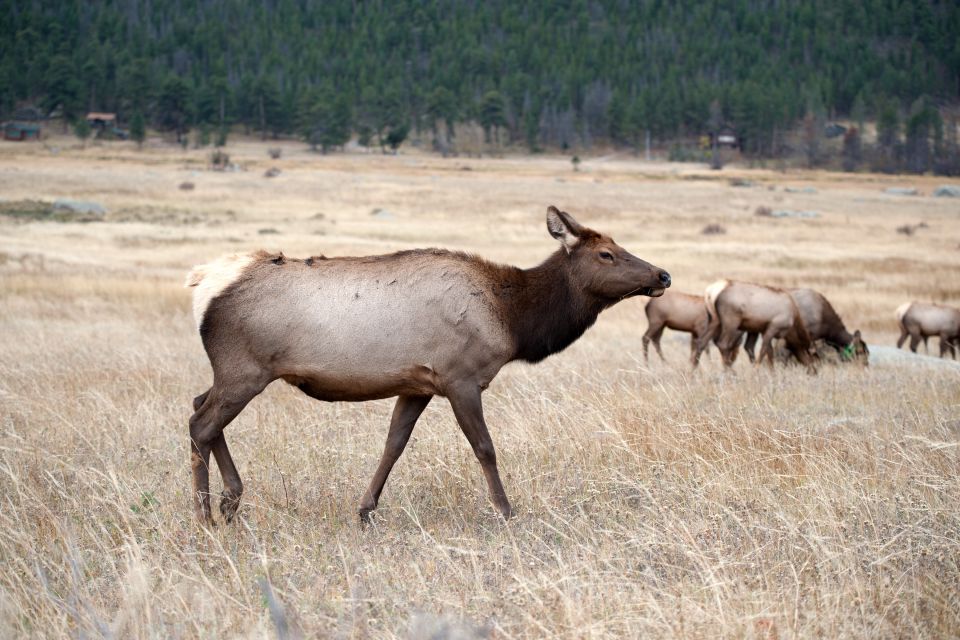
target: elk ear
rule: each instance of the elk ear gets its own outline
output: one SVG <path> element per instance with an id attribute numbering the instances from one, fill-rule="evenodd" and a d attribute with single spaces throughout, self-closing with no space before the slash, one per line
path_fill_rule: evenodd
<path id="1" fill-rule="evenodd" d="M 853 335 L 854 342 L 862 342 L 862 339 L 860 330 L 856 330 L 854 334 Z"/>
<path id="2" fill-rule="evenodd" d="M 583 227 L 578 223 L 568 214 L 559 210 L 554 206 L 548 206 L 547 217 L 546 216 L 548 232 L 563 245 L 568 253 L 576 246 L 579 241 Z"/>

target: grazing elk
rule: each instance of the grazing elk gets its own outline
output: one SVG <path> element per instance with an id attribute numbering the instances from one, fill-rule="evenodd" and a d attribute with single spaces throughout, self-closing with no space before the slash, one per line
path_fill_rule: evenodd
<path id="1" fill-rule="evenodd" d="M 761 334 L 763 338 L 758 364 L 767 358 L 769 365 L 773 365 L 772 340 L 782 337 L 786 342 L 788 350 L 812 373 L 816 372 L 814 364 L 814 346 L 804 325 L 798 307 L 788 293 L 782 290 L 751 283 L 721 280 L 706 287 L 704 299 L 710 318 L 710 326 L 706 334 L 700 336 L 694 360 L 695 367 L 701 354 L 711 340 L 715 340 L 725 366 L 732 366 L 743 332 L 752 332 Z"/>
<path id="2" fill-rule="evenodd" d="M 568 214 L 551 206 L 547 212 L 547 230 L 562 246 L 540 265 L 526 270 L 499 265 L 468 254 L 437 249 L 405 251 L 381 256 L 295 259 L 263 252 L 229 256 L 193 269 L 185 284 L 194 288 L 194 311 L 203 344 L 213 369 L 213 386 L 194 400 L 195 412 L 189 421 L 196 516 L 203 522 L 211 522 L 208 465 L 212 451 L 225 483 L 220 509 L 227 522 L 235 515 L 243 488 L 222 431 L 271 381 L 282 379 L 315 399 L 326 401 L 363 401 L 398 396 L 382 457 L 358 509 L 363 521 L 374 510 L 391 469 L 403 450 L 419 417 L 434 395 L 446 397 L 482 468 L 493 503 L 505 519 L 511 517 L 511 508 L 498 473 L 495 451 L 482 412 L 481 395 L 504 365 L 516 359 L 535 363 L 567 347 L 595 322 L 600 312 L 628 296 L 660 296 L 671 281 L 669 273 L 628 253 L 609 237 L 580 225 Z"/>
<path id="3" fill-rule="evenodd" d="M 909 302 L 900 306 L 896 311 L 897 320 L 900 327 L 901 334 L 897 342 L 897 347 L 901 348 L 909 335 L 910 338 L 910 349 L 915 353 L 921 339 L 926 344 L 927 339 L 932 336 L 940 336 L 940 357 L 944 357 L 948 352 L 956 360 L 957 352 L 960 347 L 960 309 L 933 303 Z"/>
<path id="4" fill-rule="evenodd" d="M 646 304 L 645 311 L 648 321 L 648 328 L 642 339 L 644 359 L 648 360 L 648 347 L 651 340 L 661 360 L 665 360 L 661 350 L 660 341 L 665 328 L 691 333 L 691 358 L 695 357 L 698 337 L 708 330 L 709 320 L 703 296 L 694 295 L 680 292 L 668 291 L 659 297 L 653 298 Z"/>
<path id="5" fill-rule="evenodd" d="M 824 340 L 826 344 L 838 351 L 843 361 L 854 362 L 864 366 L 868 365 L 869 350 L 858 329 L 853 334 L 849 333 L 840 317 L 825 296 L 814 290 L 805 288 L 787 290 L 798 308 L 805 327 L 812 341 Z M 759 333 L 751 332 L 747 334 L 744 348 L 751 362 L 755 361 L 754 350 Z"/>

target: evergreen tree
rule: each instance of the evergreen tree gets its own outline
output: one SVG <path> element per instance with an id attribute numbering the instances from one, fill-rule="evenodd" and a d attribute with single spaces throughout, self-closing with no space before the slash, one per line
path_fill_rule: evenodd
<path id="1" fill-rule="evenodd" d="M 387 132 L 385 138 L 386 143 L 395 154 L 399 148 L 406 139 L 409 133 L 409 126 L 406 124 L 397 124 L 390 127 Z"/>
<path id="2" fill-rule="evenodd" d="M 170 74 L 163 83 L 159 97 L 157 108 L 157 121 L 161 128 L 175 132 L 177 141 L 181 143 L 183 133 L 187 130 L 189 104 L 189 89 L 185 81 L 175 74 Z"/>
<path id="3" fill-rule="evenodd" d="M 906 126 L 906 134 L 905 155 L 906 167 L 909 172 L 920 174 L 930 170 L 932 164 L 930 140 L 935 118 L 935 113 L 929 106 L 923 98 L 919 98 L 912 106 Z"/>
<path id="4" fill-rule="evenodd" d="M 352 127 L 352 115 L 349 102 L 343 95 L 335 96 L 330 92 L 317 92 L 302 103 L 299 117 L 301 133 L 315 151 L 318 147 L 325 153 L 335 147 L 344 145 L 349 140 Z"/>
<path id="5" fill-rule="evenodd" d="M 142 148 L 146 133 L 144 117 L 141 111 L 135 111 L 130 122 L 130 139 L 137 143 L 138 148 Z"/>
<path id="6" fill-rule="evenodd" d="M 83 147 L 85 148 L 86 142 L 91 135 L 92 131 L 91 125 L 89 123 L 85 118 L 78 119 L 74 125 L 74 133 L 81 142 Z"/>
<path id="7" fill-rule="evenodd" d="M 491 135 L 491 131 L 493 131 L 493 136 L 499 144 L 499 128 L 506 125 L 505 111 L 506 109 L 504 98 L 498 91 L 488 91 L 483 97 L 479 106 L 479 121 L 485 133 L 485 140 L 488 144 L 492 142 Z"/>
<path id="8" fill-rule="evenodd" d="M 851 126 L 846 132 L 844 136 L 842 165 L 844 171 L 853 172 L 857 170 L 862 160 L 862 143 L 859 129 L 855 126 Z"/>
<path id="9" fill-rule="evenodd" d="M 877 124 L 877 140 L 878 146 L 877 157 L 873 167 L 877 170 L 888 173 L 895 173 L 899 168 L 900 127 L 898 110 L 895 102 L 891 100 L 886 100 L 880 109 Z"/>
<path id="10" fill-rule="evenodd" d="M 60 116 L 63 120 L 65 133 L 67 123 L 75 120 L 81 111 L 80 87 L 72 60 L 64 54 L 54 55 L 50 60 L 48 71 L 45 78 L 46 90 L 45 108 L 49 113 L 59 109 Z"/>
<path id="11" fill-rule="evenodd" d="M 723 125 L 723 114 L 719 101 L 715 100 L 711 104 L 708 124 L 711 143 L 711 151 L 710 164 L 712 169 L 719 170 L 723 168 L 723 162 L 720 147 L 718 143 L 718 139 Z"/>

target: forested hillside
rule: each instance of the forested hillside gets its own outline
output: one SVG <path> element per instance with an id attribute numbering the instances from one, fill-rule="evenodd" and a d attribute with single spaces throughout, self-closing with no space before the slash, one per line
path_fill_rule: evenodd
<path id="1" fill-rule="evenodd" d="M 139 114 L 155 127 L 173 131 L 203 125 L 213 128 L 241 124 L 269 134 L 298 134 L 324 146 L 341 144 L 353 132 L 365 138 L 408 127 L 437 132 L 436 139 L 446 144 L 454 122 L 479 122 L 491 138 L 538 147 L 588 146 L 595 143 L 636 144 L 647 130 L 659 141 L 701 133 L 713 119 L 736 128 L 749 154 L 776 155 L 783 132 L 808 115 L 877 117 L 886 109 L 905 119 L 921 97 L 926 110 L 956 103 L 960 94 L 960 6 L 957 2 L 881 0 L 717 1 L 540 0 L 535 2 L 443 0 L 367 1 L 116 0 L 112 1 L 2 0 L 0 10 L 0 116 L 29 103 L 71 118 L 89 110 L 117 111 L 126 123 Z"/>

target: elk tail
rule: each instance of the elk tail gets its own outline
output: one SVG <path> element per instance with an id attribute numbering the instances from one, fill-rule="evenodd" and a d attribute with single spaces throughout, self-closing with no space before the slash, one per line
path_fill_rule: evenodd
<path id="1" fill-rule="evenodd" d="M 896 309 L 895 314 L 898 323 L 902 328 L 903 324 L 903 320 L 912 305 L 912 302 L 908 302 L 901 305 Z"/>
<path id="2" fill-rule="evenodd" d="M 704 300 L 706 307 L 709 321 L 711 326 L 719 323 L 719 318 L 716 306 L 717 299 L 722 291 L 730 284 L 728 280 L 720 280 L 711 284 L 705 289 L 704 296 Z"/>

